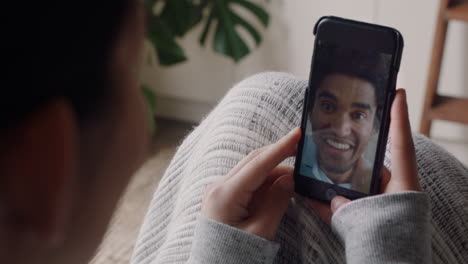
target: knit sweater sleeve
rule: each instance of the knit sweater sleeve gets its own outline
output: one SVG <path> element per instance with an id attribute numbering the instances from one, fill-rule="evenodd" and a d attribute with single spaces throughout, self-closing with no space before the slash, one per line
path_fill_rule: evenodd
<path id="1" fill-rule="evenodd" d="M 198 217 L 190 257 L 187 263 L 194 264 L 212 264 L 216 263 L 229 264 L 243 263 L 262 264 L 272 263 L 276 255 L 279 248 L 279 244 L 265 239 L 222 223 L 217 222 L 200 214 Z"/>
<path id="2" fill-rule="evenodd" d="M 409 191 L 395 194 L 387 194 L 360 199 L 344 206 L 335 213 L 332 219 L 332 229 L 344 243 L 347 263 L 431 263 L 430 209 L 429 200 L 425 193 Z"/>

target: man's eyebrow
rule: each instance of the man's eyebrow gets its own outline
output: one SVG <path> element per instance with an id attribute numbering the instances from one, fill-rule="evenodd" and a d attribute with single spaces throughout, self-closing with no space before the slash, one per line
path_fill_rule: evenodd
<path id="1" fill-rule="evenodd" d="M 327 91 L 323 91 L 319 93 L 318 96 L 319 97 L 323 97 L 335 100 L 336 101 L 337 101 L 337 97 L 333 94 Z"/>
<path id="2" fill-rule="evenodd" d="M 367 103 L 355 102 L 351 104 L 353 105 L 351 106 L 355 107 L 360 108 L 371 111 L 371 107 L 370 104 Z"/>

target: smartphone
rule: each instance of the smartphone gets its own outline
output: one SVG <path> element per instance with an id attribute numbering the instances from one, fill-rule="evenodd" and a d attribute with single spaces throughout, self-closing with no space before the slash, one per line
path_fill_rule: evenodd
<path id="1" fill-rule="evenodd" d="M 328 202 L 338 194 L 351 199 L 361 198 L 378 193 L 390 121 L 390 109 L 395 93 L 396 80 L 399 69 L 403 47 L 403 39 L 399 31 L 392 28 L 330 16 L 319 18 L 314 29 L 315 41 L 308 87 L 305 94 L 301 126 L 302 134 L 296 157 L 294 174 L 296 192 L 307 197 Z"/>

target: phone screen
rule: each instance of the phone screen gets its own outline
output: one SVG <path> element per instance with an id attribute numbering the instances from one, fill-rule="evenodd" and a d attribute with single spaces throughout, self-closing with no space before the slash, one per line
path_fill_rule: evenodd
<path id="1" fill-rule="evenodd" d="M 322 41 L 318 41 L 315 50 L 309 85 L 307 108 L 305 114 L 306 122 L 299 172 L 303 176 L 363 193 L 369 194 L 370 190 L 377 151 L 377 145 L 381 128 L 383 113 L 392 66 L 392 54 L 377 52 L 366 49 L 361 50 L 340 46 Z"/>

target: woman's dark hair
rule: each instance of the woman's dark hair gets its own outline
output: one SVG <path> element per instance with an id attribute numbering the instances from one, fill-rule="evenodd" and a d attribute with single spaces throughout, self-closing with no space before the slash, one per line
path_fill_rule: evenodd
<path id="1" fill-rule="evenodd" d="M 89 119 L 96 114 L 97 109 L 104 103 L 111 85 L 109 68 L 111 55 L 116 37 L 120 31 L 124 20 L 133 0 L 118 0 L 68 1 L 64 0 L 44 1 L 8 1 L 2 8 L 6 23 L 2 23 L 5 28 L 2 33 L 3 51 L 2 62 L 7 68 L 5 75 L 0 102 L 0 131 L 7 129 L 41 106 L 58 97 L 63 97 L 70 101 L 78 118 L 80 123 Z"/>
<path id="2" fill-rule="evenodd" d="M 381 54 L 370 51 L 364 51 L 348 50 L 331 46 L 321 46 L 316 54 L 315 65 L 311 79 L 311 84 L 313 92 L 318 88 L 325 77 L 334 73 L 339 73 L 365 80 L 372 84 L 375 92 L 376 108 L 376 128 L 379 126 L 385 100 L 384 96 L 386 91 L 389 72 L 391 63 L 390 62 L 391 56 L 386 54 Z"/>

